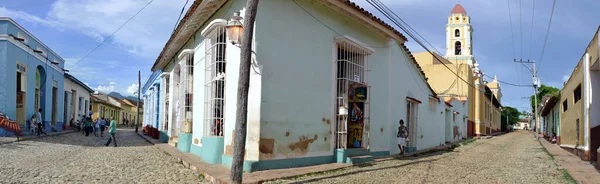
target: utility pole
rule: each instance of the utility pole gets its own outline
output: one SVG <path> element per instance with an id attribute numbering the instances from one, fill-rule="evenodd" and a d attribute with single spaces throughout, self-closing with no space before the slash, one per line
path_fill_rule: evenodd
<path id="1" fill-rule="evenodd" d="M 241 45 L 240 64 L 237 94 L 237 105 L 236 112 L 237 110 L 235 129 L 235 136 L 233 142 L 234 144 L 233 157 L 230 177 L 233 183 L 238 184 L 242 184 L 243 168 L 243 164 L 245 152 L 245 148 L 247 129 L 247 122 L 248 96 L 250 77 L 250 71 L 252 52 L 252 47 L 254 28 L 254 24 L 256 16 L 259 0 L 248 0 L 246 7 L 245 16 L 243 24 L 243 29 Z"/>
<path id="2" fill-rule="evenodd" d="M 136 114 L 137 112 L 136 122 L 135 131 L 137 134 L 138 130 L 138 127 L 140 119 L 139 117 L 140 115 L 140 97 L 141 80 L 141 71 L 138 71 L 138 83 L 137 100 L 137 109 Z"/>
<path id="3" fill-rule="evenodd" d="M 534 99 L 534 114 L 536 134 L 540 132 L 538 113 L 537 97 L 538 91 L 539 80 L 537 77 L 536 61 L 528 61 L 530 60 L 525 61 L 521 60 L 516 60 L 515 58 L 514 62 L 520 63 L 526 68 L 532 72 L 533 76 Z M 533 64 L 533 68 L 531 68 L 527 67 L 524 63 L 531 63 Z"/>

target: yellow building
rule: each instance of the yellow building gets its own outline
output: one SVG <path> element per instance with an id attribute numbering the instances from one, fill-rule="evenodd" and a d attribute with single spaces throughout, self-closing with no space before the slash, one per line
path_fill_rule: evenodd
<path id="1" fill-rule="evenodd" d="M 422 68 L 428 78 L 428 82 L 437 94 L 447 100 L 454 98 L 460 99 L 462 101 L 468 101 L 468 136 L 488 135 L 492 133 L 500 130 L 500 105 L 501 89 L 496 78 L 486 85 L 482 77 L 482 73 L 478 68 L 478 64 L 475 58 L 472 54 L 472 28 L 470 22 L 470 18 L 463 7 L 458 3 L 452 10 L 448 18 L 448 22 L 446 26 L 446 53 L 443 57 L 435 53 L 423 52 L 413 54 L 419 64 Z"/>
<path id="2" fill-rule="evenodd" d="M 93 111 L 92 119 L 96 120 L 97 119 L 102 118 L 106 118 L 110 120 L 118 120 L 120 109 L 121 108 L 111 103 L 110 102 L 100 98 L 96 95 L 90 95 L 90 100 L 92 103 L 92 113 Z"/>
<path id="3" fill-rule="evenodd" d="M 600 27 L 599 27 L 580 59 L 577 65 L 574 69 L 570 77 L 565 83 L 561 93 L 561 97 L 559 102 L 561 107 L 560 124 L 561 147 L 574 153 L 584 160 L 588 160 L 593 161 L 597 160 L 597 150 L 600 145 L 600 112 L 600 103 L 593 99 L 594 96 L 599 96 L 600 82 L 600 78 L 599 45 L 599 35 Z"/>
<path id="4" fill-rule="evenodd" d="M 122 110 L 124 114 L 123 118 L 124 117 L 127 121 L 128 120 L 130 125 L 134 125 L 136 123 L 137 117 L 137 102 L 132 100 L 127 99 L 123 99 L 122 101 L 124 105 L 122 105 Z M 142 121 L 143 119 L 143 104 L 141 101 L 140 104 L 139 111 L 140 109 L 139 117 Z"/>

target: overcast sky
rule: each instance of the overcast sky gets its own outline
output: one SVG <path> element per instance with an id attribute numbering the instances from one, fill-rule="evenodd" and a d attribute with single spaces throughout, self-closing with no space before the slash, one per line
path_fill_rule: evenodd
<path id="1" fill-rule="evenodd" d="M 63 0 L 49 1 L 27 0 L 0 0 L 0 16 L 9 16 L 20 24 L 67 60 L 66 67 L 74 75 L 94 89 L 106 92 L 115 91 L 125 94 L 134 90 L 138 70 L 142 70 L 143 80 L 149 75 L 149 70 L 171 33 L 185 0 L 156 0 L 124 27 L 109 41 L 94 52 L 84 60 L 77 62 L 82 58 L 148 2 L 148 0 Z M 551 28 L 548 37 L 545 53 L 541 60 L 541 52 L 551 11 L 552 0 L 535 1 L 535 12 L 533 6 L 534 0 L 461 0 L 461 4 L 472 18 L 474 55 L 487 75 L 497 75 L 500 80 L 516 84 L 531 84 L 531 73 L 519 64 L 512 63 L 514 58 L 530 59 L 540 62 L 539 75 L 543 84 L 562 88 L 562 84 L 569 76 L 582 55 L 587 45 L 598 27 L 599 21 L 593 13 L 600 7 L 600 1 L 588 0 L 568 1 L 557 1 Z M 449 0 L 381 0 L 445 55 L 445 28 L 447 17 L 457 1 Z M 532 88 L 522 88 L 501 84 L 504 96 L 501 103 L 523 110 L 529 106 L 527 101 L 521 98 L 532 94 Z M 364 0 L 353 0 L 385 21 L 389 21 Z M 409 37 L 408 47 L 414 52 L 425 51 Z M 511 36 L 511 21 L 513 32 Z"/>

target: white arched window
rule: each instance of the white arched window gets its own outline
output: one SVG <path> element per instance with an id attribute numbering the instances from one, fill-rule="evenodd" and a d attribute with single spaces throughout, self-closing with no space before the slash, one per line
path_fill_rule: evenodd
<path id="1" fill-rule="evenodd" d="M 216 19 L 209 24 L 202 32 L 202 34 L 205 38 L 206 48 L 205 53 L 206 57 L 205 68 L 205 96 L 204 100 L 205 104 L 204 125 L 204 135 L 217 136 L 223 136 L 225 104 L 225 92 L 226 56 L 227 39 L 226 30 L 227 21 L 223 19 Z"/>

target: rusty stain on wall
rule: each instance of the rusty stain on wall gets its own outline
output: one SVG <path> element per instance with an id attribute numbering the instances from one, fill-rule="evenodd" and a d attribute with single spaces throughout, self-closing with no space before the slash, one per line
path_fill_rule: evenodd
<path id="1" fill-rule="evenodd" d="M 275 143 L 275 139 L 271 138 L 261 138 L 259 142 L 259 159 L 262 160 L 269 160 L 274 158 L 275 157 L 274 150 Z"/>
<path id="2" fill-rule="evenodd" d="M 292 143 L 288 145 L 288 148 L 293 151 L 302 153 L 306 153 L 308 149 L 308 146 L 312 143 L 317 139 L 318 139 L 318 135 L 315 134 L 313 139 L 309 139 L 308 137 L 304 136 L 300 136 L 298 142 Z"/>
<path id="3" fill-rule="evenodd" d="M 326 118 L 322 118 L 322 121 L 328 124 L 331 124 L 331 120 L 330 120 Z"/>
<path id="4" fill-rule="evenodd" d="M 233 146 L 230 144 L 229 144 L 225 146 L 225 153 L 223 154 L 230 156 L 232 156 L 233 152 Z M 232 143 L 232 145 L 235 139 L 235 129 L 232 130 L 231 138 L 232 142 L 231 140 Z"/>
<path id="5" fill-rule="evenodd" d="M 457 139 L 457 136 L 459 139 L 462 135 L 462 134 L 460 131 L 459 133 L 458 126 L 454 126 L 453 129 L 453 139 Z"/>
<path id="6" fill-rule="evenodd" d="M 259 142 L 259 149 L 260 153 L 271 154 L 274 152 L 274 148 L 275 140 L 271 138 L 272 139 L 261 138 Z"/>

